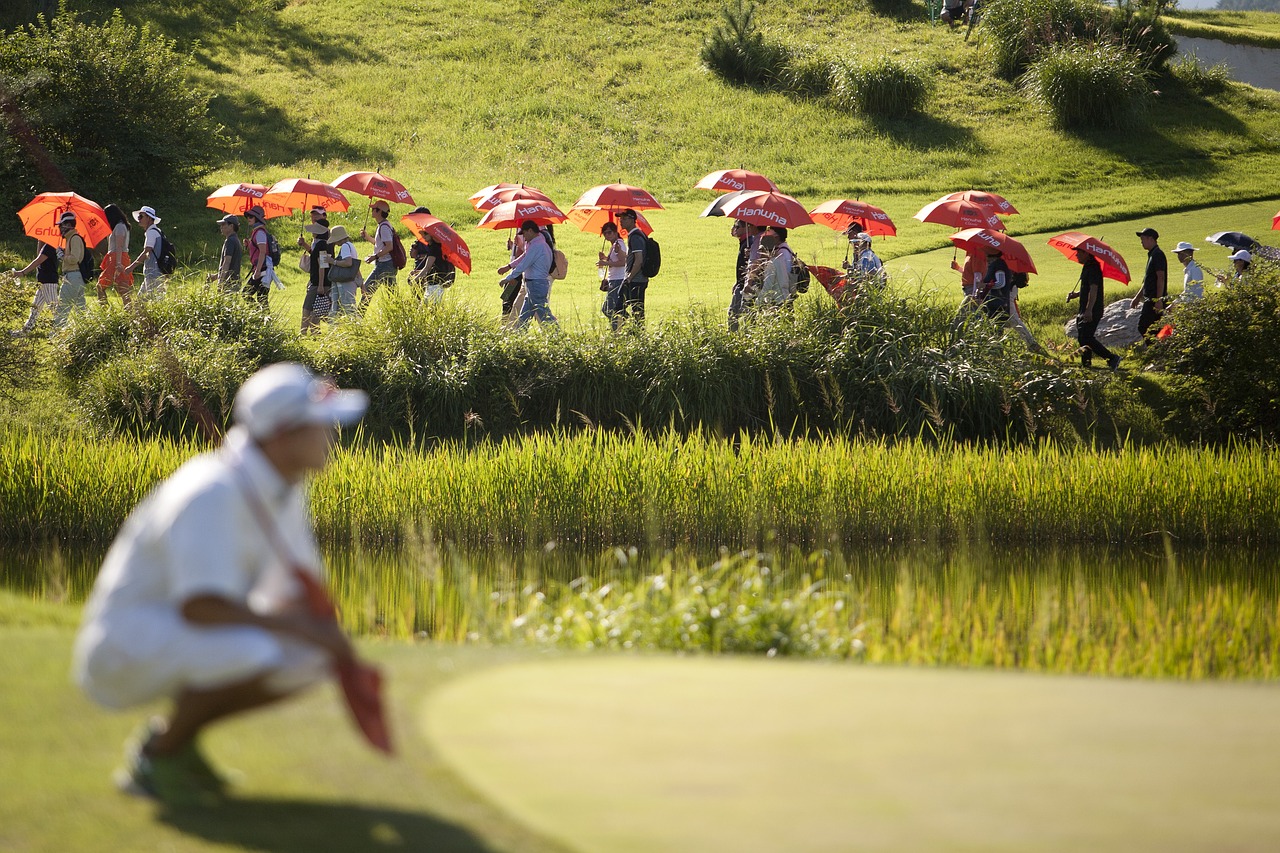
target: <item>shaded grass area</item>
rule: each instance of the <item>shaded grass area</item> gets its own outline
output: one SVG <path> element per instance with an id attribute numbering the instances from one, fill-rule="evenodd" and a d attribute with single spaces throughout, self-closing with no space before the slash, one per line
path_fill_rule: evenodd
<path id="1" fill-rule="evenodd" d="M 0 849 L 25 851 L 126 850 L 204 851 L 233 849 L 289 853 L 423 849 L 453 851 L 560 851 L 561 847 L 543 840 L 473 794 L 418 734 L 417 713 L 423 694 L 461 674 L 513 659 L 507 652 L 369 643 L 362 649 L 388 669 L 390 710 L 401 754 L 388 761 L 360 745 L 333 693 L 327 686 L 301 700 L 212 730 L 206 743 L 215 762 L 243 771 L 246 778 L 228 805 L 212 811 L 168 811 L 115 793 L 108 777 L 120 759 L 122 743 L 147 709 L 128 714 L 109 713 L 91 705 L 68 680 L 72 633 L 66 623 L 79 619 L 76 608 L 32 605 L 0 591 L 0 635 L 8 652 L 0 663 L 0 751 L 5 755 L 5 771 L 0 776 Z"/>

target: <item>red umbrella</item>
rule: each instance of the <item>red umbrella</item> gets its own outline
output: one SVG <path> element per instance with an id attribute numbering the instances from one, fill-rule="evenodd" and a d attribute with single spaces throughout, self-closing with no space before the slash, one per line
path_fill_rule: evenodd
<path id="1" fill-rule="evenodd" d="M 813 224 L 813 221 L 803 206 L 793 198 L 782 193 L 761 191 L 741 194 L 723 204 L 721 208 L 724 216 L 744 221 L 751 224 L 792 228 Z"/>
<path id="2" fill-rule="evenodd" d="M 107 223 L 105 211 L 96 203 L 73 192 L 47 193 L 38 194 L 18 212 L 25 234 L 56 248 L 61 248 L 65 245 L 57 224 L 61 215 L 68 211 L 75 213 L 77 219 L 76 230 L 85 240 L 87 246 L 92 248 L 111 234 L 111 226 Z"/>
<path id="3" fill-rule="evenodd" d="M 319 206 L 327 210 L 345 211 L 349 209 L 349 203 L 341 191 L 329 184 L 310 179 L 298 178 L 291 178 L 277 182 L 268 189 L 262 200 L 264 204 L 273 204 L 291 211 L 306 210 L 314 206 Z"/>
<path id="4" fill-rule="evenodd" d="M 425 232 L 433 241 L 440 244 L 443 256 L 466 275 L 471 271 L 471 253 L 465 241 L 447 224 L 432 215 L 420 213 L 411 213 L 401 217 L 400 221 L 420 240 Z"/>
<path id="5" fill-rule="evenodd" d="M 1271 230 L 1280 230 L 1280 212 L 1278 212 L 1273 219 L 1272 228 Z"/>
<path id="6" fill-rule="evenodd" d="M 490 195 L 497 191 L 523 187 L 526 185 L 514 183 L 498 183 L 483 188 L 470 196 L 468 200 L 475 206 L 478 202 L 482 201 Z"/>
<path id="7" fill-rule="evenodd" d="M 572 207 L 586 208 L 591 207 L 618 210 L 629 209 L 662 209 L 662 205 L 647 191 L 638 187 L 622 184 L 610 184 L 593 187 L 582 194 Z"/>
<path id="8" fill-rule="evenodd" d="M 988 208 L 961 200 L 944 198 L 926 205 L 913 217 L 923 222 L 947 225 L 960 229 L 973 228 L 984 228 L 996 231 L 1004 231 L 1005 227 L 998 217 Z"/>
<path id="9" fill-rule="evenodd" d="M 896 236 L 896 228 L 890 218 L 882 209 L 857 200 L 836 199 L 822 203 L 809 212 L 814 223 L 842 232 L 855 222 L 860 225 L 865 232 L 871 235 Z"/>
<path id="10" fill-rule="evenodd" d="M 615 222 L 616 211 L 606 209 L 590 207 L 573 207 L 568 212 L 568 221 L 576 226 L 582 231 L 593 234 L 601 234 L 603 226 L 609 222 Z M 636 226 L 646 235 L 652 233 L 652 227 L 641 213 L 637 212 Z"/>
<path id="11" fill-rule="evenodd" d="M 388 755 L 393 753 L 388 725 L 381 697 L 381 673 L 373 666 L 354 658 L 335 665 L 335 673 L 354 722 L 371 745 Z M 301 585 L 310 611 L 318 617 L 337 621 L 337 609 L 322 583 L 305 570 L 294 568 L 294 575 Z"/>
<path id="12" fill-rule="evenodd" d="M 480 211 L 488 211 L 500 204 L 511 201 L 520 200 L 536 200 L 548 202 L 554 204 L 553 200 L 543 192 L 534 188 L 524 186 L 499 190 L 473 203 L 474 208 Z"/>
<path id="13" fill-rule="evenodd" d="M 1014 238 L 1002 232 L 983 228 L 972 228 L 951 235 L 950 240 L 959 248 L 971 254 L 986 253 L 993 249 L 999 250 L 1011 272 L 1038 273 L 1035 265 L 1024 245 Z"/>
<path id="14" fill-rule="evenodd" d="M 745 191 L 761 191 L 776 192 L 780 190 L 773 181 L 761 174 L 742 169 L 729 169 L 710 173 L 697 182 L 694 188 L 711 190 L 722 192 Z"/>
<path id="15" fill-rule="evenodd" d="M 391 202 L 412 205 L 416 204 L 403 184 L 378 172 L 366 171 L 353 171 L 341 175 L 332 182 L 333 187 L 352 191 L 371 198 L 379 198 Z"/>
<path id="16" fill-rule="evenodd" d="M 264 203 L 263 198 L 268 189 L 265 185 L 241 183 L 223 186 L 207 197 L 207 207 L 227 213 L 242 215 L 254 205 L 261 205 L 264 209 L 264 217 L 269 219 L 275 217 L 287 215 L 292 211 L 275 203 Z"/>
<path id="17" fill-rule="evenodd" d="M 1017 209 L 1000 195 L 985 191 L 967 190 L 949 194 L 943 199 L 965 201 L 985 207 L 990 208 L 993 213 L 1001 216 L 1014 215 L 1020 213 Z"/>
<path id="18" fill-rule="evenodd" d="M 1131 279 L 1127 264 L 1120 253 L 1098 239 L 1079 232 L 1067 232 L 1051 238 L 1047 241 L 1048 245 L 1056 249 L 1070 259 L 1075 260 L 1076 249 L 1082 248 L 1097 258 L 1101 264 L 1103 276 L 1127 285 Z"/>
<path id="19" fill-rule="evenodd" d="M 541 225 L 562 223 L 568 217 L 552 203 L 540 200 L 515 200 L 501 204 L 485 213 L 476 227 L 492 230 L 511 228 L 518 228 L 522 222 L 529 220 Z"/>

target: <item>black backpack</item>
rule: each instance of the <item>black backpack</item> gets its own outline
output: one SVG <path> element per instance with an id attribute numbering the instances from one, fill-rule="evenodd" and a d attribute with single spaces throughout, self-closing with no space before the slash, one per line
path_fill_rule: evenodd
<path id="1" fill-rule="evenodd" d="M 647 280 L 655 277 L 659 274 L 661 267 L 661 252 L 660 245 L 651 235 L 646 238 L 646 245 L 643 258 L 641 271 Z"/>
<path id="2" fill-rule="evenodd" d="M 1008 276 L 1009 286 L 1021 289 L 1029 285 L 1029 274 L 1024 272 L 1010 272 Z"/>
<path id="3" fill-rule="evenodd" d="M 165 275 L 173 274 L 177 267 L 176 251 L 173 244 L 164 234 L 162 230 L 156 227 L 159 237 L 157 248 L 157 264 L 161 273 Z"/>
<path id="4" fill-rule="evenodd" d="M 793 252 L 792 277 L 795 283 L 795 292 L 798 294 L 803 294 L 808 292 L 811 280 L 811 274 L 807 265 L 796 255 Z"/>
<path id="5" fill-rule="evenodd" d="M 93 255 L 86 243 L 83 257 L 78 266 L 78 270 L 83 280 L 86 284 L 99 278 L 100 271 L 94 262 Z"/>
<path id="6" fill-rule="evenodd" d="M 280 246 L 275 236 L 264 228 L 266 235 L 267 253 L 268 257 L 274 266 L 279 267 L 281 260 L 281 251 Z"/>

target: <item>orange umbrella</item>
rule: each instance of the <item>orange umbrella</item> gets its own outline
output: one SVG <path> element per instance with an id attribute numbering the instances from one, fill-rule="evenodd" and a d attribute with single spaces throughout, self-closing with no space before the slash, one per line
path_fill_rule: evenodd
<path id="1" fill-rule="evenodd" d="M 551 202 L 539 200 L 515 200 L 501 204 L 486 212 L 476 227 L 492 230 L 511 228 L 518 228 L 522 222 L 529 220 L 541 225 L 562 223 L 569 217 Z"/>
<path id="2" fill-rule="evenodd" d="M 589 207 L 573 207 L 568 213 L 568 221 L 576 226 L 582 231 L 593 234 L 601 235 L 603 226 L 609 222 L 615 222 L 616 211 L 608 209 Z M 637 212 L 636 226 L 646 235 L 652 234 L 652 227 L 642 213 Z"/>
<path id="3" fill-rule="evenodd" d="M 1000 251 L 1011 272 L 1034 273 L 1038 272 L 1025 246 L 1019 241 L 1002 232 L 983 228 L 970 228 L 951 235 L 950 240 L 959 248 L 974 254 L 987 252 L 993 249 Z"/>
<path id="4" fill-rule="evenodd" d="M 1280 230 L 1280 212 L 1278 212 L 1273 219 L 1272 228 L 1271 230 Z"/>
<path id="5" fill-rule="evenodd" d="M 814 224 L 805 208 L 795 199 L 782 193 L 757 191 L 735 194 L 720 207 L 723 215 L 729 218 L 738 219 L 751 224 L 792 228 Z"/>
<path id="6" fill-rule="evenodd" d="M 501 182 L 483 188 L 470 196 L 468 200 L 472 203 L 473 207 L 493 193 L 501 190 L 519 188 L 523 187 L 526 185 L 515 183 L 509 183 Z M 534 189 L 532 186 L 528 189 Z"/>
<path id="7" fill-rule="evenodd" d="M 345 211 L 349 209 L 349 203 L 341 191 L 329 184 L 310 179 L 298 178 L 289 178 L 277 182 L 269 188 L 263 197 L 263 202 L 273 204 L 291 211 L 306 210 L 314 206 L 319 206 L 327 210 Z"/>
<path id="8" fill-rule="evenodd" d="M 761 174 L 742 169 L 729 169 L 710 173 L 697 182 L 694 188 L 712 190 L 722 192 L 745 191 L 761 191 L 776 192 L 780 190 L 772 180 Z"/>
<path id="9" fill-rule="evenodd" d="M 1067 232 L 1051 238 L 1047 241 L 1048 245 L 1056 249 L 1071 260 L 1076 260 L 1076 250 L 1082 248 L 1097 258 L 1102 268 L 1103 276 L 1127 285 L 1131 279 L 1127 264 L 1120 253 L 1100 240 L 1080 232 Z"/>
<path id="10" fill-rule="evenodd" d="M 574 203 L 573 207 L 586 208 L 591 207 L 616 210 L 631 209 L 639 210 L 646 209 L 662 209 L 662 205 L 647 191 L 638 187 L 622 184 L 598 185 L 589 189 Z"/>
<path id="11" fill-rule="evenodd" d="M 554 204 L 553 200 L 543 192 L 534 188 L 524 186 L 499 190 L 473 203 L 474 208 L 482 212 L 487 211 L 503 203 L 518 200 L 539 200 Z"/>
<path id="12" fill-rule="evenodd" d="M 416 204 L 403 184 L 378 172 L 368 171 L 352 171 L 341 175 L 332 182 L 333 187 L 352 191 L 371 198 L 380 198 L 391 202 L 412 205 Z"/>
<path id="13" fill-rule="evenodd" d="M 871 235 L 896 236 L 896 228 L 890 218 L 882 209 L 858 200 L 836 199 L 822 203 L 809 212 L 813 222 L 843 233 L 854 222 L 860 225 L 865 232 Z"/>
<path id="14" fill-rule="evenodd" d="M 1014 215 L 1019 213 L 1015 207 L 1000 195 L 985 191 L 967 190 L 949 194 L 943 199 L 967 201 L 990 209 L 994 213 L 1001 216 Z"/>
<path id="15" fill-rule="evenodd" d="M 73 192 L 47 193 L 38 194 L 18 212 L 25 234 L 56 248 L 63 248 L 64 242 L 56 222 L 67 211 L 74 212 L 77 218 L 76 230 L 85 240 L 87 246 L 91 248 L 110 235 L 111 228 L 106 219 L 105 211 L 96 203 Z"/>
<path id="16" fill-rule="evenodd" d="M 207 197 L 207 207 L 227 213 L 242 215 L 254 205 L 262 205 L 262 200 L 268 188 L 263 185 L 243 183 L 225 185 L 216 190 Z M 289 214 L 289 210 L 273 204 L 269 209 L 263 204 L 265 218 Z"/>
<path id="17" fill-rule="evenodd" d="M 995 231 L 1004 231 L 1005 227 L 998 217 L 988 208 L 958 199 L 949 199 L 944 197 L 925 206 L 913 218 L 928 223 L 941 224 L 963 229 L 976 228 L 984 228 Z"/>
<path id="18" fill-rule="evenodd" d="M 441 246 L 441 251 L 445 258 L 465 274 L 469 274 L 472 266 L 470 250 L 465 241 L 447 224 L 432 215 L 421 213 L 411 213 L 401 217 L 400 222 L 406 225 L 416 238 L 421 239 L 424 233 Z"/>

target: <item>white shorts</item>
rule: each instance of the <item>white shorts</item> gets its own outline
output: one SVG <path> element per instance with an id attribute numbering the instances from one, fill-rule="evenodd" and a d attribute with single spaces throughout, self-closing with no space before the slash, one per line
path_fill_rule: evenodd
<path id="1" fill-rule="evenodd" d="M 184 620 L 174 607 L 157 607 L 114 613 L 110 621 L 85 624 L 77 637 L 73 663 L 75 680 L 92 700 L 109 708 L 126 708 L 174 696 L 184 689 L 212 689 L 267 675 L 267 688 L 284 695 L 314 684 L 329 675 L 328 656 L 314 646 L 252 626 L 197 627 Z"/>

